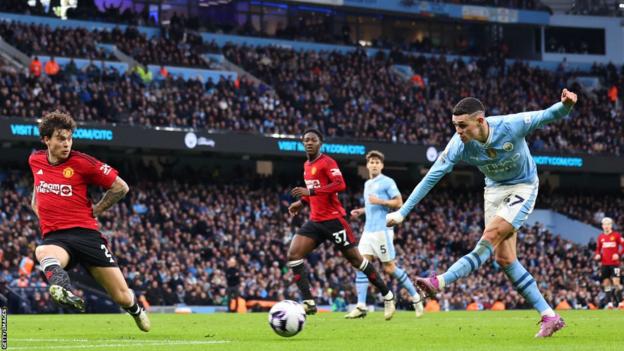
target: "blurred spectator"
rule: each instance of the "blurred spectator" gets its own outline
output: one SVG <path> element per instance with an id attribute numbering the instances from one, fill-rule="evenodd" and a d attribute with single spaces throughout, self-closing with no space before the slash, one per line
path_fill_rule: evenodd
<path id="1" fill-rule="evenodd" d="M 29 71 L 32 76 L 36 78 L 40 78 L 42 71 L 42 65 L 37 56 L 35 56 L 31 62 L 29 67 Z"/>

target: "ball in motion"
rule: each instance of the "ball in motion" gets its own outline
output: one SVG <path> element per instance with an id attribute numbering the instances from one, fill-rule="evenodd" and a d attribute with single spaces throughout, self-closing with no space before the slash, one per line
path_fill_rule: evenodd
<path id="1" fill-rule="evenodd" d="M 274 305 L 269 312 L 268 322 L 271 327 L 275 332 L 277 334 L 283 337 L 291 337 L 299 333 L 303 329 L 306 319 L 306 315 L 302 305 L 294 301 L 288 300 L 284 300 Z"/>

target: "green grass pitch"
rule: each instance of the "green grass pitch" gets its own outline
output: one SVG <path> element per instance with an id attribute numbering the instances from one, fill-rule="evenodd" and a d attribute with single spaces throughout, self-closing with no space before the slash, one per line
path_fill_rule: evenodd
<path id="1" fill-rule="evenodd" d="M 422 319 L 415 319 L 412 313 L 400 312 L 389 322 L 384 321 L 380 312 L 370 314 L 367 318 L 359 320 L 345 320 L 342 313 L 323 313 L 308 317 L 304 330 L 293 338 L 283 338 L 274 334 L 267 322 L 267 313 L 188 315 L 152 314 L 152 332 L 142 334 L 128 315 L 8 315 L 8 350 L 169 350 L 173 351 L 194 350 L 251 350 L 255 351 L 280 350 L 392 351 L 399 350 L 569 350 L 624 350 L 621 331 L 624 326 L 624 311 L 571 311 L 562 313 L 568 326 L 551 338 L 538 340 L 533 337 L 539 327 L 537 314 L 531 311 L 427 313 Z"/>

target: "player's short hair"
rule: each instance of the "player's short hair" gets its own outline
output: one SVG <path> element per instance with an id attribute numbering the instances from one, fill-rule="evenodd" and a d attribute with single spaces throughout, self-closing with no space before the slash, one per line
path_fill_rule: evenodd
<path id="1" fill-rule="evenodd" d="M 304 136 L 309 133 L 313 133 L 317 135 L 322 143 L 323 139 L 323 136 L 319 130 L 314 128 L 309 128 L 304 131 L 302 136 Z"/>
<path id="2" fill-rule="evenodd" d="M 76 123 L 71 116 L 67 113 L 59 110 L 54 111 L 45 113 L 44 114 L 39 125 L 39 132 L 41 140 L 45 137 L 51 138 L 55 130 L 69 130 L 73 132 L 76 128 Z"/>
<path id="3" fill-rule="evenodd" d="M 603 224 L 613 224 L 613 220 L 609 217 L 604 217 L 601 222 Z"/>
<path id="4" fill-rule="evenodd" d="M 366 154 L 366 158 L 367 162 L 372 158 L 375 158 L 379 159 L 383 164 L 385 157 L 383 153 L 377 150 L 371 150 Z"/>
<path id="5" fill-rule="evenodd" d="M 473 97 L 468 97 L 461 100 L 457 103 L 453 109 L 452 114 L 455 116 L 459 116 L 467 114 L 473 114 L 477 112 L 485 112 L 485 108 L 481 101 Z"/>

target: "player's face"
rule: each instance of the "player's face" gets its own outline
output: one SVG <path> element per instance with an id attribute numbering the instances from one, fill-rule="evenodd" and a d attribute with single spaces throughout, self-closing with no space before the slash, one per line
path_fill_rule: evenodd
<path id="1" fill-rule="evenodd" d="M 459 135 L 462 142 L 465 143 L 478 138 L 480 131 L 480 119 L 473 114 L 466 114 L 462 115 L 453 115 L 452 122 L 455 128 L 457 134 Z"/>
<path id="2" fill-rule="evenodd" d="M 374 157 L 370 157 L 367 162 L 367 168 L 371 177 L 375 177 L 380 174 L 383 169 L 383 162 L 378 158 Z"/>
<path id="3" fill-rule="evenodd" d="M 313 156 L 318 154 L 320 149 L 321 143 L 320 139 L 316 133 L 315 133 L 310 132 L 305 134 L 302 141 L 306 152 L 309 156 Z"/>
<path id="4" fill-rule="evenodd" d="M 606 233 L 610 233 L 612 230 L 612 223 L 610 222 L 603 222 L 602 225 L 603 231 Z"/>
<path id="5" fill-rule="evenodd" d="M 73 140 L 72 139 L 72 131 L 70 130 L 57 129 L 50 138 L 44 136 L 44 141 L 48 148 L 50 156 L 54 160 L 64 160 L 68 157 L 71 150 Z"/>

